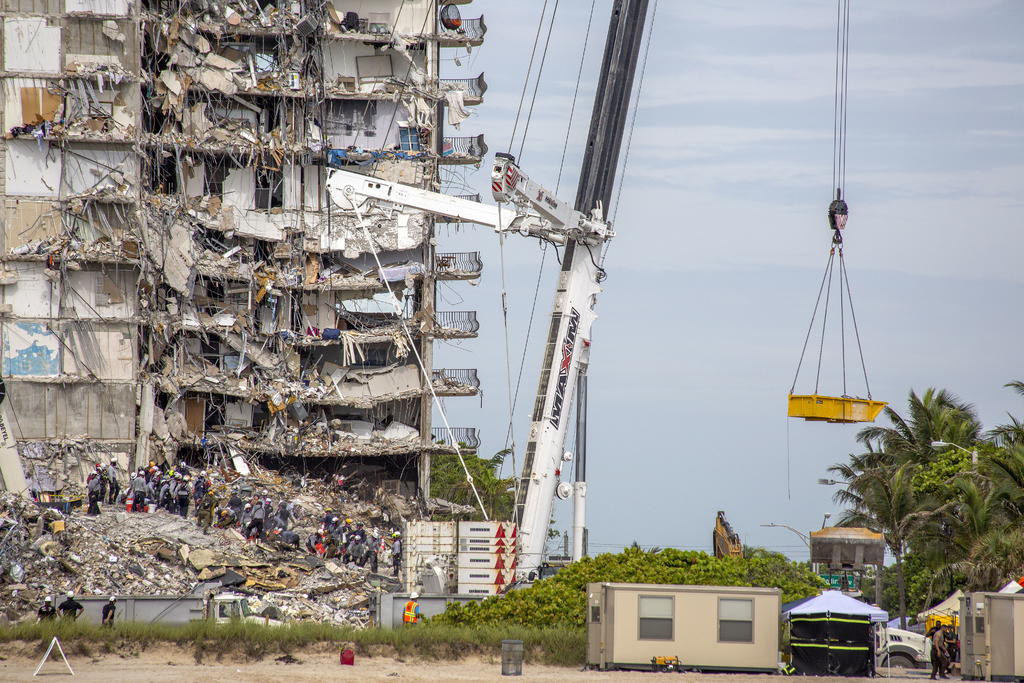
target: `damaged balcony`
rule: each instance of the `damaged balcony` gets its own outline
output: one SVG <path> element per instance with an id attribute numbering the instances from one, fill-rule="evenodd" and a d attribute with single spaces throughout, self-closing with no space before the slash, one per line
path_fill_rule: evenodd
<path id="1" fill-rule="evenodd" d="M 483 101 L 483 96 L 487 90 L 487 84 L 484 78 L 484 74 L 482 73 L 474 78 L 465 78 L 461 79 L 453 78 L 445 78 L 439 79 L 440 88 L 441 92 L 454 91 L 462 92 L 462 104 L 469 106 L 480 105 Z"/>
<path id="2" fill-rule="evenodd" d="M 479 448 L 480 444 L 479 432 L 477 428 L 465 427 L 453 427 L 449 429 L 442 426 L 431 429 L 431 438 L 434 444 L 452 447 L 457 446 L 463 452 L 474 452 Z"/>
<path id="3" fill-rule="evenodd" d="M 479 323 L 477 319 L 476 311 L 438 311 L 435 315 L 435 326 L 432 332 L 432 337 L 447 339 L 462 339 L 475 338 L 479 329 Z"/>
<path id="4" fill-rule="evenodd" d="M 441 156 L 439 163 L 451 165 L 473 164 L 479 165 L 489 150 L 484 141 L 484 134 L 476 136 L 451 137 L 445 136 L 443 140 Z"/>
<path id="5" fill-rule="evenodd" d="M 432 375 L 434 390 L 440 396 L 474 396 L 479 393 L 480 383 L 476 369 L 434 369 Z"/>
<path id="6" fill-rule="evenodd" d="M 478 46 L 482 44 L 487 28 L 483 16 L 475 19 L 463 19 L 458 29 L 449 29 L 439 23 L 438 27 L 440 47 L 453 47 Z"/>
<path id="7" fill-rule="evenodd" d="M 470 280 L 479 278 L 482 270 L 482 262 L 479 251 L 473 252 L 438 252 L 435 257 L 435 276 L 437 280 Z"/>

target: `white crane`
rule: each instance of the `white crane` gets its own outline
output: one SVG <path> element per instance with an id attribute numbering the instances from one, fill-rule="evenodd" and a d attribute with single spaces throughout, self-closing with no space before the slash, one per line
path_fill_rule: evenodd
<path id="1" fill-rule="evenodd" d="M 574 499 L 574 558 L 582 554 L 582 527 L 585 516 L 586 482 L 559 485 L 559 472 L 572 456 L 564 450 L 570 408 L 575 395 L 579 373 L 588 361 L 594 310 L 603 272 L 594 258 L 574 258 L 570 268 L 559 274 L 551 326 L 558 325 L 557 343 L 548 342 L 525 454 L 522 482 L 516 504 L 519 533 L 519 561 L 516 578 L 528 578 L 542 562 L 554 497 Z M 516 232 L 564 245 L 571 243 L 596 255 L 614 234 L 601 214 L 600 205 L 589 216 L 579 212 L 524 174 L 511 155 L 498 153 L 491 173 L 492 193 L 498 206 L 487 205 L 342 170 L 332 170 L 326 185 L 333 202 L 360 215 L 375 201 L 380 209 L 389 204 L 424 211 L 458 220 L 492 227 L 497 232 Z"/>

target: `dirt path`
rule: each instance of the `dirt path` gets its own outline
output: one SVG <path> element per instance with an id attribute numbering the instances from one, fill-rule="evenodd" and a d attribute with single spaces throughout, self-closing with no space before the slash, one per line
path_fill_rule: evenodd
<path id="1" fill-rule="evenodd" d="M 474 658 L 456 662 L 404 661 L 387 658 L 357 658 L 355 666 L 339 666 L 338 655 L 312 652 L 295 653 L 296 663 L 285 663 L 269 658 L 261 662 L 227 661 L 196 664 L 191 654 L 168 648 L 152 648 L 136 656 L 107 655 L 92 657 L 73 655 L 69 657 L 76 674 L 75 681 L 106 683 L 121 681 L 164 683 L 219 682 L 274 683 L 286 679 L 291 683 L 348 680 L 357 681 L 574 681 L 655 682 L 662 679 L 649 673 L 580 671 L 573 669 L 526 664 L 521 678 L 501 677 L 499 660 Z M 40 658 L 26 645 L 0 654 L 0 681 L 30 681 Z M 768 683 L 763 675 L 719 674 L 702 674 L 686 673 L 684 683 Z M 46 664 L 38 680 L 62 680 L 67 672 L 58 656 Z M 815 683 L 849 683 L 849 679 L 823 677 L 815 679 Z M 921 678 L 917 672 L 908 672 L 908 678 Z"/>

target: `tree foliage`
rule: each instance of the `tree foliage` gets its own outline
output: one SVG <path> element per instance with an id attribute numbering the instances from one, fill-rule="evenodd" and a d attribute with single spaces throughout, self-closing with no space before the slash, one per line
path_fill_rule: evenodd
<path id="1" fill-rule="evenodd" d="M 631 547 L 618 554 L 604 554 L 574 563 L 550 578 L 538 581 L 528 588 L 512 591 L 505 595 L 487 599 L 480 603 L 454 604 L 432 621 L 453 624 L 513 624 L 527 626 L 559 624 L 580 627 L 585 624 L 586 588 L 588 583 L 607 582 L 776 587 L 781 589 L 783 602 L 815 595 L 825 585 L 806 565 L 792 562 L 781 554 L 760 551 L 750 558 L 718 558 L 699 552 L 665 549 L 653 552 Z"/>
<path id="2" fill-rule="evenodd" d="M 465 470 L 457 454 L 438 454 L 431 457 L 431 496 L 451 502 L 476 507 L 476 513 L 468 517 L 475 520 L 483 519 L 476 497 L 466 476 L 466 468 L 472 477 L 473 483 L 491 519 L 507 520 L 513 518 L 515 477 L 501 478 L 500 471 L 508 451 L 501 451 L 488 459 L 469 454 L 461 455 L 466 466 Z"/>
<path id="3" fill-rule="evenodd" d="M 897 563 L 883 572 L 883 604 L 903 615 L 916 613 L 958 586 L 965 590 L 992 590 L 1024 574 L 1024 451 L 1024 421 L 1010 415 L 1010 421 L 984 433 L 973 406 L 944 389 L 928 388 L 922 395 L 910 391 L 905 417 L 892 405 L 885 410 L 890 425 L 871 425 L 859 431 L 858 440 L 867 450 L 829 468 L 845 485 L 834 498 L 846 507 L 840 524 L 869 527 L 883 533 Z M 1024 382 L 1016 381 L 1005 385 L 1024 397 Z"/>

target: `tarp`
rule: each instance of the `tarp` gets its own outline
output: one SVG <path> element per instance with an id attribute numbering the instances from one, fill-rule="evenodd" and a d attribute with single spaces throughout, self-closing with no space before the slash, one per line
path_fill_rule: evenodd
<path id="1" fill-rule="evenodd" d="M 944 600 L 929 609 L 917 614 L 917 620 L 921 623 L 925 622 L 930 615 L 935 615 L 950 616 L 959 614 L 960 604 L 960 598 L 964 595 L 962 591 L 958 589 Z"/>
<path id="2" fill-rule="evenodd" d="M 794 615 L 800 615 L 826 613 L 861 615 L 868 615 L 871 621 L 883 623 L 889 620 L 888 612 L 845 595 L 839 591 L 825 591 L 821 595 L 803 600 L 787 603 L 782 606 L 782 615 L 785 619 L 789 619 Z"/>

